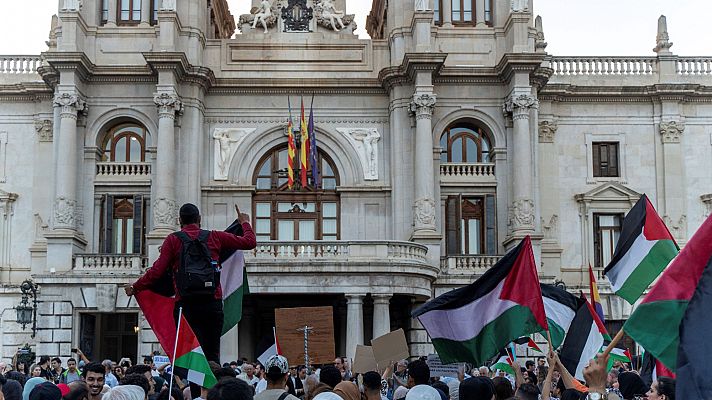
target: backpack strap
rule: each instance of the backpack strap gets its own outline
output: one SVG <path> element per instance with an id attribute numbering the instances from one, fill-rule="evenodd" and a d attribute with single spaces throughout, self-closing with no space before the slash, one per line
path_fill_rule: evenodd
<path id="1" fill-rule="evenodd" d="M 207 239 L 208 239 L 211 232 L 212 231 L 206 230 L 201 230 L 197 238 L 200 242 L 202 242 L 207 243 Z"/>
<path id="2" fill-rule="evenodd" d="M 186 233 L 182 231 L 179 231 L 174 233 L 174 235 L 181 241 L 183 245 L 186 245 L 188 243 L 192 242 L 192 240 L 187 233 Z"/>
<path id="3" fill-rule="evenodd" d="M 285 400 L 289 394 L 288 392 L 283 392 L 278 398 L 278 400 Z"/>

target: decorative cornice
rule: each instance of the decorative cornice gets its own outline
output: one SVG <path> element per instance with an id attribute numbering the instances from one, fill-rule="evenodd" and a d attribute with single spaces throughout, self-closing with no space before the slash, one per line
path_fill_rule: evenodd
<path id="1" fill-rule="evenodd" d="M 436 77 L 442 68 L 448 53 L 406 53 L 400 66 L 394 67 L 389 67 L 382 69 L 379 73 L 378 79 L 386 90 L 390 90 L 392 87 L 415 81 L 416 72 L 429 71 Z"/>
<path id="2" fill-rule="evenodd" d="M 286 117 L 260 118 L 245 118 L 219 117 L 205 117 L 205 123 L 226 124 L 283 124 L 286 126 Z M 319 124 L 381 124 L 388 123 L 389 119 L 385 117 L 380 119 L 376 118 L 372 119 L 333 119 L 323 118 L 319 117 Z"/>

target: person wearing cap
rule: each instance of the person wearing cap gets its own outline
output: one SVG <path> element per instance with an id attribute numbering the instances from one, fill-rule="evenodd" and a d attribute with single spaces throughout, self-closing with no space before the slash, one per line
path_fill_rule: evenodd
<path id="1" fill-rule="evenodd" d="M 272 355 L 267 361 L 265 365 L 267 386 L 266 390 L 254 396 L 254 400 L 299 400 L 298 398 L 290 394 L 285 390 L 289 373 L 289 365 L 287 359 L 280 355 Z"/>
<path id="2" fill-rule="evenodd" d="M 30 391 L 29 396 L 29 400 L 62 400 L 62 395 L 61 391 L 56 385 L 51 382 L 45 382 L 37 385 Z"/>
<path id="3" fill-rule="evenodd" d="M 172 273 L 176 299 L 174 315 L 177 320 L 178 310 L 182 306 L 183 313 L 194 332 L 208 361 L 220 362 L 220 338 L 224 317 L 222 299 L 222 292 L 219 282 L 215 291 L 214 298 L 182 301 L 178 292 L 176 282 L 176 273 Z M 125 286 L 125 292 L 129 296 L 152 287 L 162 279 L 167 279 L 166 274 L 169 270 L 174 272 L 178 271 L 182 249 L 182 240 L 175 234 L 170 234 L 164 241 L 160 249 L 160 255 L 151 268 L 140 278 L 135 283 Z M 235 206 L 238 220 L 243 230 L 243 236 L 238 236 L 231 233 L 219 231 L 210 231 L 207 240 L 207 245 L 212 260 L 219 260 L 221 251 L 242 250 L 248 250 L 256 248 L 256 239 L 250 223 L 250 216 L 242 212 Z M 201 218 L 199 210 L 195 205 L 188 203 L 180 207 L 179 214 L 181 231 L 194 240 L 201 234 Z"/>

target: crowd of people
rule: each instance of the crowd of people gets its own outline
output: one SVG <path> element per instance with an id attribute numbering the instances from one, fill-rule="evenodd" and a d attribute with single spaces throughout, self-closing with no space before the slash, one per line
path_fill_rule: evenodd
<path id="1" fill-rule="evenodd" d="M 36 365 L 29 367 L 19 361 L 10 366 L 0 362 L 0 400 L 475 400 L 575 400 L 582 399 L 601 400 L 675 400 L 675 379 L 661 377 L 647 387 L 639 374 L 628 365 L 617 362 L 613 369 L 609 369 L 607 355 L 592 360 L 584 371 L 585 382 L 578 381 L 564 368 L 555 352 L 536 361 L 527 360 L 523 368 L 516 362 L 512 364 L 513 375 L 501 370 L 491 371 L 488 367 L 462 368 L 457 377 L 432 377 L 426 359 L 402 360 L 380 372 L 353 373 L 347 360 L 341 357 L 335 359 L 333 365 L 323 365 L 313 370 L 302 365 L 292 366 L 281 354 L 270 357 L 264 365 L 244 359 L 221 365 L 211 362 L 211 370 L 219 382 L 210 389 L 200 388 L 170 374 L 168 365 L 155 366 L 151 357 L 146 357 L 142 364 L 132 365 L 130 360 L 91 362 L 78 350 L 79 361 L 70 357 L 65 368 L 59 358 L 40 357 Z"/>

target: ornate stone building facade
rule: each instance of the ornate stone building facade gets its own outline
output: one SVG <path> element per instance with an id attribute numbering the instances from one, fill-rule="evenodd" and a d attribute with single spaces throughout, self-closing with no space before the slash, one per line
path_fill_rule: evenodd
<path id="1" fill-rule="evenodd" d="M 69 357 L 71 347 L 80 346 L 94 358 L 138 357 L 159 347 L 132 299 L 126 298 L 120 286 L 133 280 L 156 258 L 163 238 L 177 227 L 177 207 L 187 201 L 201 206 L 204 226 L 223 230 L 233 218 L 233 203 L 251 212 L 260 245 L 246 255 L 251 295 L 246 300 L 243 322 L 225 339 L 226 358 L 253 357 L 260 338 L 271 331 L 274 307 L 333 305 L 337 353 L 352 355 L 356 345 L 400 326 L 406 330 L 413 354 L 428 353 L 427 335 L 408 313 L 427 299 L 472 281 L 527 234 L 533 238 L 542 281 L 563 281 L 572 291 L 588 285 L 588 264 L 600 274 L 615 246 L 622 218 L 642 193 L 648 194 L 682 245 L 712 208 L 712 57 L 683 57 L 672 54 L 664 17 L 660 19 L 654 57 L 563 57 L 547 54 L 541 18 L 535 17 L 532 1 L 466 0 L 457 8 L 450 1 L 375 0 L 366 24 L 371 39 L 358 39 L 344 0 L 253 0 L 252 12 L 233 18 L 225 0 L 172 0 L 136 2 L 63 0 L 51 27 L 47 51 L 38 56 L 3 56 L 0 61 L 0 334 L 3 360 L 26 342 L 37 343 L 36 353 Z M 296 124 L 302 96 L 309 112 L 312 95 L 317 143 L 318 178 L 292 190 L 286 186 L 288 101 Z M 36 339 L 14 321 L 20 282 L 30 278 L 39 285 Z M 604 308 L 612 325 L 628 316 L 631 308 L 613 296 L 601 280 Z"/>

